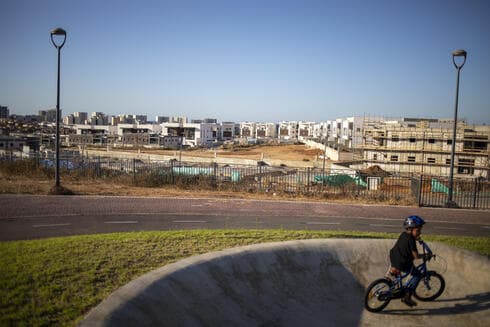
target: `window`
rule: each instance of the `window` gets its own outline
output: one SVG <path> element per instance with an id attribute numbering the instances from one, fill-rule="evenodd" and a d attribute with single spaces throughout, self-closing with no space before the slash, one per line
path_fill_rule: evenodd
<path id="1" fill-rule="evenodd" d="M 451 159 L 446 159 L 446 164 L 450 165 L 451 161 Z"/>
<path id="2" fill-rule="evenodd" d="M 435 139 L 431 138 L 432 139 L 428 139 L 428 143 L 430 144 L 434 144 L 435 143 Z"/>
<path id="3" fill-rule="evenodd" d="M 399 141 L 399 137 L 397 135 L 393 135 L 391 140 L 393 141 L 391 142 L 398 142 Z"/>
<path id="4" fill-rule="evenodd" d="M 474 168 L 470 167 L 458 167 L 458 174 L 466 174 L 470 175 L 474 173 Z"/>
<path id="5" fill-rule="evenodd" d="M 408 162 L 415 162 L 416 161 L 416 157 L 414 156 L 408 156 Z"/>
<path id="6" fill-rule="evenodd" d="M 428 163 L 432 163 L 432 164 L 436 163 L 436 159 L 434 158 L 428 158 L 427 161 Z"/>
<path id="7" fill-rule="evenodd" d="M 411 137 L 410 139 L 409 137 L 409 142 L 411 143 L 415 143 L 416 142 L 416 138 Z"/>
<path id="8" fill-rule="evenodd" d="M 458 165 L 473 166 L 474 166 L 475 162 L 475 161 L 476 160 L 472 159 L 459 158 L 458 161 Z"/>
<path id="9" fill-rule="evenodd" d="M 487 144 L 486 142 L 476 141 L 465 141 L 464 144 L 464 150 L 467 151 L 483 151 L 487 149 Z"/>
<path id="10" fill-rule="evenodd" d="M 373 160 L 378 160 L 378 159 L 377 156 L 378 158 L 377 154 L 373 154 Z"/>
<path id="11" fill-rule="evenodd" d="M 474 172 L 474 168 L 473 168 L 475 161 L 476 160 L 472 159 L 459 158 L 458 161 L 458 174 L 473 174 Z"/>
<path id="12" fill-rule="evenodd" d="M 452 139 L 448 140 L 447 141 L 447 145 L 452 145 Z"/>
<path id="13" fill-rule="evenodd" d="M 398 161 L 398 156 L 396 155 L 391 155 L 390 160 L 390 161 L 394 162 Z"/>

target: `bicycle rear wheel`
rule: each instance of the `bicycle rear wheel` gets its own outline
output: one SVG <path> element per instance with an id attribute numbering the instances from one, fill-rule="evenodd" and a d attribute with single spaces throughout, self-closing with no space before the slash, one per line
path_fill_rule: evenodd
<path id="1" fill-rule="evenodd" d="M 431 301 L 439 297 L 443 292 L 445 288 L 445 280 L 441 275 L 434 271 L 428 271 L 426 275 L 420 279 L 415 289 L 414 296 L 421 301 Z"/>
<path id="2" fill-rule="evenodd" d="M 384 278 L 376 280 L 369 285 L 366 292 L 364 302 L 366 310 L 373 312 L 378 312 L 382 310 L 387 306 L 391 299 L 391 293 L 390 289 L 391 285 L 391 281 Z"/>

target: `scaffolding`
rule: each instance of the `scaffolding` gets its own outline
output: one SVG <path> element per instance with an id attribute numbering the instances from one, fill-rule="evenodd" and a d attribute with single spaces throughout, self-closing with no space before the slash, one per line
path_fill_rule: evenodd
<path id="1" fill-rule="evenodd" d="M 363 158 L 365 166 L 377 165 L 388 171 L 413 174 L 440 175 L 445 176 L 449 175 L 453 120 L 423 119 L 411 119 L 405 118 L 393 119 L 365 117 L 363 128 L 363 140 L 362 144 Z M 478 177 L 489 178 L 490 160 L 490 126 L 468 125 L 463 121 L 459 121 L 457 126 L 455 159 L 455 173 L 460 177 Z"/>

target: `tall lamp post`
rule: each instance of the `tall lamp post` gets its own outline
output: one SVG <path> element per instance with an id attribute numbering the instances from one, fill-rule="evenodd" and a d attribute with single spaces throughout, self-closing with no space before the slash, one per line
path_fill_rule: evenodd
<path id="1" fill-rule="evenodd" d="M 453 175 L 455 156 L 456 134 L 457 126 L 458 104 L 459 89 L 460 71 L 465 63 L 467 55 L 466 51 L 462 49 L 458 49 L 452 53 L 453 64 L 457 70 L 457 81 L 456 88 L 455 107 L 454 114 L 453 131 L 451 147 L 451 153 L 450 168 L 449 181 L 448 196 L 446 204 L 446 207 L 457 207 L 456 201 L 453 201 Z M 463 58 L 459 65 L 456 62 L 456 57 L 463 57 Z"/>
<path id="2" fill-rule="evenodd" d="M 60 178 L 59 174 L 60 162 L 60 103 L 60 53 L 61 49 L 65 43 L 66 39 L 66 31 L 61 28 L 54 28 L 50 33 L 52 42 L 55 47 L 58 51 L 58 59 L 57 82 L 57 94 L 56 117 L 56 155 L 55 178 L 55 187 L 58 188 L 60 187 Z"/>

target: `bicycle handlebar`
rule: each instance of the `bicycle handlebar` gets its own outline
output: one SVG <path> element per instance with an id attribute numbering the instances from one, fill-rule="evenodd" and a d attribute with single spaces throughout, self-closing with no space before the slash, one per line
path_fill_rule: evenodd
<path id="1" fill-rule="evenodd" d="M 423 240 L 419 239 L 418 241 L 421 245 L 423 249 L 423 253 L 424 255 L 423 260 L 426 261 L 430 261 L 433 257 L 435 260 L 435 255 L 429 247 Z M 427 258 L 426 256 L 427 253 Z"/>

